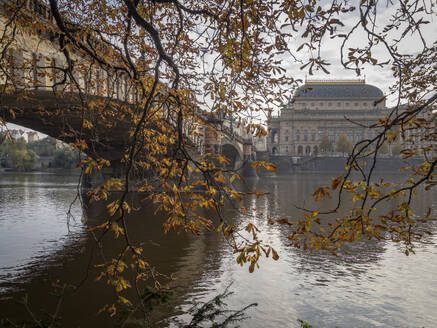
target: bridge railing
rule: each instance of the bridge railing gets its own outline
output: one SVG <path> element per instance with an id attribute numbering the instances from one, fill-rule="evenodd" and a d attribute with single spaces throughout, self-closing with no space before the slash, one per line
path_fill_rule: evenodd
<path id="1" fill-rule="evenodd" d="M 0 72 L 1 91 L 20 91 L 27 90 L 56 91 L 100 96 L 132 103 L 136 101 L 138 96 L 135 86 L 124 72 L 103 68 L 92 61 L 84 54 L 72 52 L 71 58 L 74 69 L 69 72 L 66 59 L 59 47 L 56 33 L 51 32 L 49 28 L 48 32 L 36 31 L 32 33 L 22 33 L 15 35 L 5 54 L 6 70 Z M 50 9 L 46 4 L 39 0 L 23 0 L 18 4 L 24 10 L 24 14 L 33 16 L 44 21 L 49 25 L 54 22 Z M 183 132 L 203 153 L 205 146 L 206 131 L 205 127 L 188 118 L 184 121 Z M 236 127 L 232 129 L 225 123 L 220 131 L 230 139 L 243 143 L 248 140 L 242 127 Z M 0 23 L 5 23 L 7 19 L 5 11 L 5 4 L 12 4 L 17 5 L 17 1 L 0 0 Z M 170 124 L 177 124 L 176 117 L 170 119 Z"/>
<path id="2" fill-rule="evenodd" d="M 71 52 L 74 75 L 66 74 L 68 65 L 62 52 L 59 48 L 57 33 L 50 30 L 50 26 L 54 23 L 49 6 L 40 0 L 21 0 L 17 1 L 5 0 L 0 0 L 0 25 L 5 26 L 9 18 L 8 7 L 14 6 L 12 10 L 19 11 L 20 14 L 37 20 L 47 27 L 46 32 L 37 28 L 32 32 L 26 31 L 22 33 L 17 33 L 12 37 L 10 28 L 4 30 L 8 31 L 3 39 L 2 49 L 7 49 L 4 60 L 5 71 L 0 71 L 0 82 L 3 90 L 51 90 L 75 92 L 81 92 L 88 95 L 97 95 L 130 102 L 134 101 L 136 97 L 133 86 L 129 81 L 127 74 L 116 70 L 104 69 L 93 63 L 91 59 L 80 53 Z"/>

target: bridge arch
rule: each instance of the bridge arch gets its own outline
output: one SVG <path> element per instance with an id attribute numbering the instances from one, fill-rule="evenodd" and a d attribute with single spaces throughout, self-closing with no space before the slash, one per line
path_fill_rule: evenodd
<path id="1" fill-rule="evenodd" d="M 272 155 L 277 155 L 278 153 L 277 147 L 272 147 Z"/>
<path id="2" fill-rule="evenodd" d="M 242 151 L 236 147 L 232 144 L 231 143 L 227 143 L 222 145 L 221 150 L 221 154 L 227 158 L 230 162 L 230 163 L 224 166 L 228 169 L 238 169 L 242 164 L 244 156 L 243 155 Z"/>

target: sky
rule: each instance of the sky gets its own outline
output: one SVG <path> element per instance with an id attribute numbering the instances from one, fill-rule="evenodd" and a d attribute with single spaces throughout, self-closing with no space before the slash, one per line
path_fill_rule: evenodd
<path id="1" fill-rule="evenodd" d="M 379 88 L 387 95 L 389 92 L 389 88 L 395 81 L 391 69 L 391 64 L 383 68 L 375 66 L 365 66 L 361 76 L 357 76 L 355 72 L 350 70 L 345 70 L 340 61 L 341 49 L 340 51 L 342 39 L 337 38 L 333 39 L 327 39 L 322 45 L 321 57 L 325 59 L 332 64 L 328 68 L 330 75 L 326 74 L 322 71 L 315 72 L 313 76 L 308 75 L 308 73 L 299 69 L 300 65 L 284 59 L 284 67 L 295 77 L 305 80 L 305 78 L 312 79 L 362 79 L 365 77 L 366 83 L 371 84 Z M 380 31 L 389 20 L 394 12 L 394 6 L 390 5 L 388 1 L 380 1 L 380 5 L 378 6 L 376 31 Z M 417 34 L 414 36 L 407 34 L 405 40 L 399 44 L 399 51 L 405 54 L 417 54 L 419 49 L 420 40 Z M 423 34 L 429 46 L 437 41 L 437 17 L 427 17 L 425 18 L 431 22 L 427 25 L 423 25 Z M 343 53 L 347 54 L 347 49 L 365 45 L 367 41 L 367 36 L 362 28 L 358 28 L 349 41 L 345 46 L 346 51 Z M 355 12 L 346 19 L 342 19 L 342 23 L 346 25 L 338 31 L 344 33 L 352 28 L 359 17 L 359 12 Z M 383 46 L 378 46 L 372 52 L 372 56 L 380 62 L 384 62 L 390 58 L 387 51 Z M 396 103 L 396 96 L 389 96 L 387 100 L 387 106 L 394 106 Z M 299 58 L 306 59 L 310 54 L 302 50 L 299 54 Z M 295 49 L 302 43 L 302 39 L 296 36 L 296 44 Z M 393 36 L 396 38 L 400 37 L 401 31 Z M 424 1 L 428 3 L 435 0 Z"/>
<path id="2" fill-rule="evenodd" d="M 321 49 L 321 57 L 327 60 L 331 65 L 327 67 L 330 72 L 329 76 L 322 71 L 315 71 L 313 76 L 309 76 L 308 72 L 300 69 L 301 64 L 293 61 L 289 56 L 283 55 L 283 65 L 288 75 L 296 79 L 361 79 L 365 78 L 366 83 L 373 85 L 381 89 L 385 94 L 389 94 L 389 87 L 395 82 L 392 75 L 391 65 L 382 68 L 375 66 L 367 66 L 363 67 L 361 76 L 357 76 L 355 72 L 350 70 L 345 70 L 340 61 L 340 48 L 342 39 L 338 38 L 332 39 L 327 38 L 323 43 Z M 387 1 L 382 1 L 378 8 L 377 21 L 377 32 L 387 23 L 394 11 L 394 7 Z M 404 42 L 399 45 L 400 51 L 406 54 L 415 54 L 419 49 L 418 44 L 420 43 L 418 37 L 407 35 Z M 299 36 L 303 33 L 300 31 L 297 33 L 292 32 L 294 36 L 289 45 L 292 52 L 300 59 L 304 60 L 312 55 L 304 48 L 299 52 L 295 51 L 303 41 Z M 430 23 L 424 26 L 423 30 L 426 41 L 430 44 L 436 41 L 437 31 L 437 18 L 427 17 Z M 363 46 L 367 40 L 366 35 L 362 29 L 358 28 L 344 48 Z M 338 33 L 343 33 L 350 30 L 352 26 L 357 22 L 359 12 L 355 11 L 346 18 L 341 20 L 345 26 L 340 29 Z M 374 48 L 372 56 L 382 62 L 389 59 L 387 51 L 381 46 Z M 389 96 L 386 103 L 388 107 L 396 105 L 396 96 Z M 26 131 L 31 131 L 13 124 L 8 124 L 8 129 L 15 129 L 20 128 Z M 425 3 L 435 0 L 425 0 Z M 394 37 L 399 37 L 400 33 Z M 45 136 L 40 133 L 40 137 Z"/>

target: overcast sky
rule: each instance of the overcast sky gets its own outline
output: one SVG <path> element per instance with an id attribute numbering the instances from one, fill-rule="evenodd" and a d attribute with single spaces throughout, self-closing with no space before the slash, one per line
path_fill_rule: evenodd
<path id="1" fill-rule="evenodd" d="M 314 75 L 310 76 L 307 71 L 300 70 L 301 64 L 296 62 L 289 57 L 283 56 L 283 67 L 287 69 L 287 74 L 297 79 L 362 79 L 365 77 L 366 83 L 371 84 L 381 89 L 385 94 L 389 94 L 389 87 L 395 82 L 392 75 L 391 64 L 383 68 L 368 65 L 363 68 L 361 76 L 357 76 L 354 71 L 344 69 L 340 61 L 340 48 L 342 39 L 338 38 L 332 39 L 327 38 L 322 45 L 321 57 L 327 60 L 331 64 L 328 68 L 331 74 L 327 75 L 322 71 L 315 71 Z M 387 2 L 383 1 L 378 8 L 377 23 L 377 32 L 388 22 L 394 10 L 393 6 L 387 6 Z M 400 51 L 406 54 L 415 54 L 419 49 L 418 45 L 420 44 L 418 36 L 407 35 L 407 38 L 399 46 Z M 437 40 L 437 19 L 430 17 L 426 18 L 431 22 L 423 27 L 423 33 L 429 46 Z M 362 46 L 366 45 L 367 37 L 364 31 L 359 27 L 346 45 L 345 49 Z M 298 36 L 302 33 L 294 33 L 295 37 L 289 47 L 298 58 L 303 60 L 311 55 L 305 47 L 299 52 L 293 51 L 297 49 L 303 40 Z M 340 20 L 346 25 L 338 32 L 341 33 L 348 32 L 357 21 L 359 13 L 356 11 L 345 18 Z M 389 57 L 387 51 L 381 46 L 374 49 L 372 54 L 380 63 L 390 58 Z M 387 106 L 393 106 L 396 102 L 396 96 L 389 96 L 387 100 Z M 8 124 L 9 129 L 15 129 L 20 127 L 12 124 Z M 400 32 L 393 37 L 399 37 Z M 29 128 L 22 130 L 29 131 Z"/>
<path id="2" fill-rule="evenodd" d="M 309 79 L 356 79 L 365 77 L 366 83 L 374 85 L 380 88 L 385 94 L 389 94 L 389 87 L 395 83 L 390 64 L 383 68 L 376 66 L 365 66 L 360 77 L 357 76 L 354 71 L 346 70 L 341 64 L 340 56 L 341 52 L 341 43 L 343 38 L 327 39 L 322 45 L 321 57 L 328 60 L 331 64 L 328 68 L 330 72 L 329 76 L 322 71 L 314 72 L 313 76 L 308 75 L 306 71 L 302 71 L 298 68 L 302 65 L 290 61 L 284 60 L 284 66 L 293 77 L 303 79 L 306 77 Z M 376 31 L 380 31 L 386 25 L 394 11 L 395 7 L 388 4 L 388 1 L 380 1 L 377 14 L 377 24 Z M 405 40 L 399 44 L 399 49 L 402 54 L 416 54 L 420 49 L 420 40 L 418 35 L 407 34 Z M 423 25 L 423 34 L 426 41 L 429 46 L 437 41 L 437 17 L 427 16 L 425 19 L 431 22 L 427 25 Z M 367 36 L 363 29 L 359 27 L 345 46 L 345 55 L 347 55 L 347 49 L 365 46 L 367 41 Z M 347 33 L 356 23 L 359 17 L 359 13 L 357 10 L 344 19 L 340 19 L 345 26 L 339 30 L 339 33 Z M 384 62 L 390 58 L 385 48 L 382 45 L 373 49 L 372 56 L 380 62 Z M 393 106 L 396 102 L 396 97 L 392 96 L 387 99 L 387 106 Z M 308 51 L 301 50 L 298 54 L 299 58 L 303 59 L 310 55 Z M 301 39 L 297 36 L 295 48 L 290 44 L 290 49 L 295 49 L 302 43 Z M 398 38 L 402 32 L 400 31 L 392 37 Z M 434 0 L 425 0 L 428 4 Z"/>

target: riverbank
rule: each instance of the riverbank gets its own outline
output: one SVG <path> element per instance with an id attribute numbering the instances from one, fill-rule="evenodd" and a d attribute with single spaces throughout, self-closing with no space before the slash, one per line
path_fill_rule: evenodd
<path id="1" fill-rule="evenodd" d="M 347 157 L 321 156 L 313 157 L 315 156 L 309 157 L 274 156 L 276 157 L 270 157 L 270 162 L 278 168 L 276 174 L 289 174 L 301 172 L 318 173 L 340 173 L 344 171 L 346 166 Z M 401 168 L 412 165 L 414 166 L 420 164 L 423 159 L 419 158 L 414 158 L 404 159 L 400 157 L 378 157 L 374 170 L 379 173 L 398 173 Z M 365 170 L 369 170 L 371 166 L 371 160 L 368 160 Z"/>
<path id="2" fill-rule="evenodd" d="M 12 173 L 25 174 L 59 174 L 63 175 L 64 174 L 75 175 L 79 176 L 81 172 L 81 169 L 79 168 L 66 169 L 62 168 L 49 168 L 34 170 L 29 171 L 25 172 L 16 170 L 11 168 L 0 168 L 0 172 L 3 173 L 7 173 L 14 174 Z"/>

